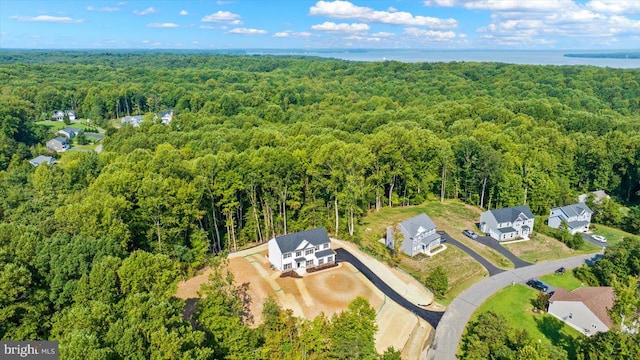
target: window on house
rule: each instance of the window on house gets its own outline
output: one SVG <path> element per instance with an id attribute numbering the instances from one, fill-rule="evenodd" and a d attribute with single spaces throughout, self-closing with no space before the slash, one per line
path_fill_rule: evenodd
<path id="1" fill-rule="evenodd" d="M 320 246 L 315 246 L 315 251 L 319 251 L 320 250 Z"/>
<path id="2" fill-rule="evenodd" d="M 314 249 L 313 248 L 305 250 L 305 255 L 312 255 L 314 253 Z"/>
<path id="3" fill-rule="evenodd" d="M 289 258 L 292 256 L 292 253 L 288 252 L 289 253 L 284 253 L 283 256 L 284 259 Z"/>
<path id="4" fill-rule="evenodd" d="M 313 267 L 314 263 L 313 260 L 307 260 L 306 263 L 306 267 Z"/>
<path id="5" fill-rule="evenodd" d="M 302 252 L 303 251 L 299 250 L 297 251 L 296 252 L 296 257 L 298 257 L 302 256 Z"/>
<path id="6" fill-rule="evenodd" d="M 329 263 L 333 262 L 333 256 L 329 256 L 328 258 L 327 256 L 327 263 Z"/>
<path id="7" fill-rule="evenodd" d="M 320 259 L 318 259 L 318 265 L 323 265 L 324 263 L 324 259 L 322 258 Z"/>
<path id="8" fill-rule="evenodd" d="M 288 264 L 284 264 L 283 268 L 284 270 L 288 270 L 292 269 L 292 264 L 290 263 L 286 263 Z"/>
<path id="9" fill-rule="evenodd" d="M 325 249 L 328 249 L 329 248 L 329 244 L 327 243 L 323 245 L 324 250 Z"/>

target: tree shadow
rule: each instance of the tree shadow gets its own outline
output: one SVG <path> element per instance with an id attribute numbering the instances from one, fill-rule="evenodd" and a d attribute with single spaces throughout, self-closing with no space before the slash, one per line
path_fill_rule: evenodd
<path id="1" fill-rule="evenodd" d="M 538 328 L 553 345 L 560 347 L 567 351 L 568 357 L 569 359 L 575 358 L 576 354 L 577 343 L 576 339 L 563 332 L 564 323 L 551 315 L 546 315 L 534 318 Z"/>
<path id="2" fill-rule="evenodd" d="M 199 298 L 190 298 L 185 300 L 185 305 L 182 312 L 183 318 L 183 320 L 189 322 L 194 330 L 196 327 L 196 322 L 193 316 L 195 313 L 197 309 L 197 304 L 199 300 Z"/>

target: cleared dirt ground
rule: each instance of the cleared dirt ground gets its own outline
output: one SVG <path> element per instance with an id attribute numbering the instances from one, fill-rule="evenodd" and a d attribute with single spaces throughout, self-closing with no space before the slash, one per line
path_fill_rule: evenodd
<path id="1" fill-rule="evenodd" d="M 251 310 L 254 316 L 254 327 L 261 323 L 262 304 L 268 296 L 273 296 L 282 308 L 291 309 L 296 316 L 311 319 L 322 313 L 329 317 L 336 313 L 346 310 L 349 303 L 357 296 L 362 296 L 368 299 L 371 305 L 377 312 L 376 322 L 379 329 L 376 335 L 376 349 L 381 353 L 390 346 L 402 351 L 405 358 L 420 352 L 431 328 L 418 321 L 416 316 L 389 299 L 366 279 L 359 271 L 347 263 L 341 263 L 336 267 L 305 275 L 302 279 L 290 278 L 279 278 L 280 272 L 271 270 L 265 247 L 260 247 L 241 253 L 232 254 L 229 259 L 229 268 L 233 273 L 237 284 L 250 282 L 249 293 L 252 299 Z M 199 287 L 206 282 L 210 271 L 205 272 L 178 284 L 177 296 L 186 300 L 196 298 Z"/>

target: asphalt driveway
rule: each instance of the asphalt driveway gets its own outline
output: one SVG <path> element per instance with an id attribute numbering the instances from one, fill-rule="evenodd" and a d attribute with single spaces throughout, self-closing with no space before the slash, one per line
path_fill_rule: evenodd
<path id="1" fill-rule="evenodd" d="M 431 360 L 456 360 L 456 355 L 463 331 L 475 310 L 488 298 L 500 289 L 515 283 L 525 283 L 528 279 L 535 278 L 545 274 L 553 273 L 557 268 L 562 267 L 572 269 L 589 262 L 600 254 L 584 255 L 536 264 L 512 270 L 506 271 L 476 283 L 454 299 L 447 309 L 438 326 L 432 343 L 427 358 Z"/>
<path id="2" fill-rule="evenodd" d="M 389 298 L 426 321 L 435 329 L 439 323 L 445 312 L 437 312 L 424 309 L 410 302 L 395 291 L 384 282 L 372 271 L 348 251 L 343 248 L 338 248 L 336 251 L 336 262 L 348 262 L 361 272 L 365 277 Z"/>
<path id="3" fill-rule="evenodd" d="M 598 246 L 603 247 L 608 247 L 609 245 L 608 241 L 604 243 L 596 240 L 589 234 L 584 234 L 583 232 L 582 236 L 584 240 L 592 243 Z"/>
<path id="4" fill-rule="evenodd" d="M 450 235 L 443 231 L 437 231 L 446 242 L 455 246 L 459 248 L 465 252 L 487 269 L 490 276 L 496 275 L 505 271 L 505 270 L 499 268 L 494 265 L 474 251 L 465 245 L 451 237 Z"/>
<path id="5" fill-rule="evenodd" d="M 523 260 L 516 256 L 507 249 L 497 240 L 491 237 L 487 236 L 479 236 L 474 240 L 493 249 L 506 257 L 514 263 L 515 268 L 519 268 L 527 266 L 532 265 L 532 264 Z"/>

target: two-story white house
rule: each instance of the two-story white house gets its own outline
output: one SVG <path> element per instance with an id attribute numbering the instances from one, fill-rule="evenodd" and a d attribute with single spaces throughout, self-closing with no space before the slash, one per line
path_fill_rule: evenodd
<path id="1" fill-rule="evenodd" d="M 525 205 L 513 207 L 490 210 L 482 213 L 479 226 L 481 231 L 487 234 L 498 241 L 505 241 L 519 239 L 528 239 L 533 229 L 534 223 L 534 216 L 530 209 Z"/>
<path id="2" fill-rule="evenodd" d="M 331 247 L 331 241 L 327 233 L 323 227 L 317 228 L 276 237 L 268 241 L 268 256 L 269 260 L 274 267 L 280 271 L 284 272 L 292 270 L 305 270 L 317 266 L 328 264 L 335 262 L 335 252 Z"/>
<path id="3" fill-rule="evenodd" d="M 566 223 L 569 231 L 572 235 L 578 232 L 587 232 L 589 229 L 591 218 L 593 211 L 584 203 L 576 203 L 578 204 L 573 204 L 562 207 L 551 209 L 548 221 L 548 225 L 553 228 L 559 228 L 563 221 Z"/>
<path id="4" fill-rule="evenodd" d="M 425 214 L 423 213 L 402 222 L 395 227 L 387 227 L 386 246 L 393 249 L 396 241 L 402 241 L 400 245 L 399 249 L 412 257 L 417 254 L 422 253 L 429 255 L 433 255 L 431 250 L 441 244 L 441 237 L 436 231 L 436 224 Z M 402 239 L 396 239 L 394 233 L 402 235 Z"/>

